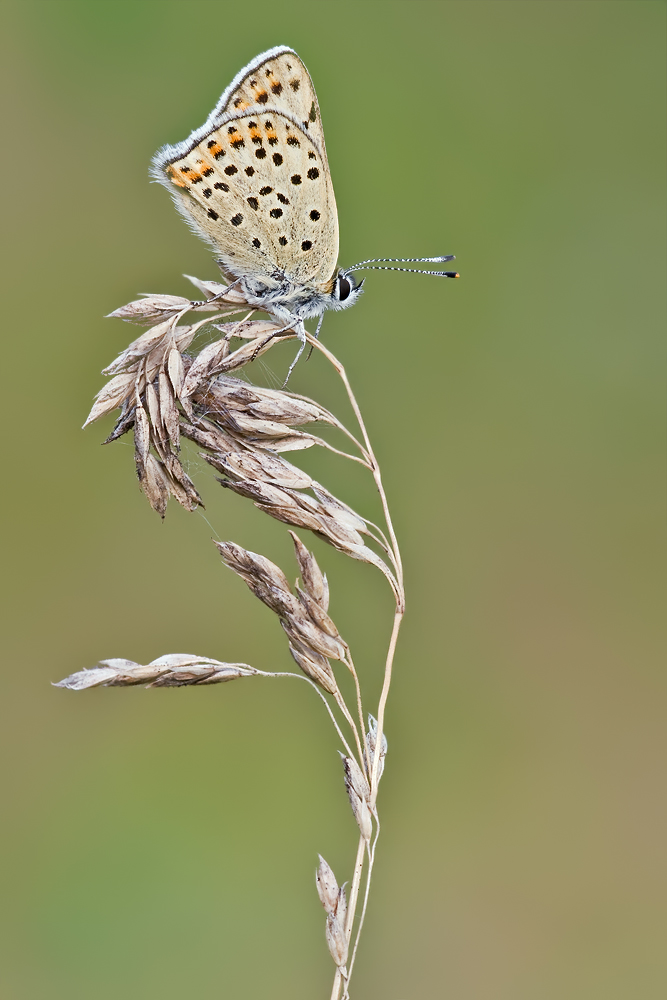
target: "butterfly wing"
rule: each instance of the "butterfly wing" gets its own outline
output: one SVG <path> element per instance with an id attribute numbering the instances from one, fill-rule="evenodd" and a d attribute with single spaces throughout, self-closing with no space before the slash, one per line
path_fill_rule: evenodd
<path id="1" fill-rule="evenodd" d="M 329 285 L 335 271 L 338 254 L 338 227 L 336 205 L 327 161 L 317 99 L 308 71 L 293 51 L 283 47 L 261 54 L 240 72 L 224 93 L 206 123 L 181 144 L 165 147 L 153 158 L 153 176 L 169 188 L 186 219 L 216 249 L 224 269 L 236 277 L 277 280 L 282 273 L 295 284 Z"/>
<path id="2" fill-rule="evenodd" d="M 278 47 L 261 54 L 249 63 L 237 76 L 222 96 L 210 118 L 214 119 L 222 114 L 238 112 L 255 105 L 284 112 L 295 117 L 314 139 L 326 161 L 325 145 L 318 101 L 312 81 L 306 67 L 294 51 L 286 47 Z"/>
<path id="3" fill-rule="evenodd" d="M 224 122 L 183 155 L 166 164 L 164 170 L 181 209 L 219 253 L 224 269 L 236 277 L 279 278 L 282 274 L 296 284 L 329 282 L 334 272 L 338 251 L 338 240 L 335 199 L 326 163 L 313 139 L 294 118 L 268 110 L 259 114 L 253 109 L 222 118 Z"/>

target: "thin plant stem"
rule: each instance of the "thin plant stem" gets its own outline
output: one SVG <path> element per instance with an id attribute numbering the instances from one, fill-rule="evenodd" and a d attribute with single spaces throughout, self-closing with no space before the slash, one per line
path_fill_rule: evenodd
<path id="1" fill-rule="evenodd" d="M 319 687 L 311 680 L 307 677 L 302 675 L 284 671 L 276 672 L 270 672 L 255 670 L 256 675 L 274 678 L 290 677 L 307 682 L 316 692 L 321 699 L 325 706 L 338 735 L 349 756 L 353 757 L 354 755 L 338 724 L 330 706 Z M 356 727 L 352 727 L 358 744 L 358 738 L 356 732 Z"/>
<path id="2" fill-rule="evenodd" d="M 366 771 L 365 761 L 369 759 L 364 719 L 361 689 L 359 680 L 349 648 L 347 646 L 346 663 L 354 681 L 356 693 L 358 715 L 359 715 L 360 726 L 363 742 L 363 752 L 359 763 L 364 771 Z"/>
<path id="3" fill-rule="evenodd" d="M 345 929 L 346 938 L 349 943 L 352 932 L 358 895 L 363 872 L 365 854 L 366 842 L 363 836 L 360 835 L 354 869 L 354 873 L 350 893 Z M 335 975 L 331 996 L 331 1000 L 339 1000 L 340 990 L 342 984 L 343 978 L 340 968 L 338 968 Z"/>
<path id="4" fill-rule="evenodd" d="M 334 453 L 360 464 L 372 472 L 372 466 L 363 458 L 352 455 L 342 450 L 337 448 L 321 438 L 318 438 L 318 442 L 321 446 Z"/>
<path id="5" fill-rule="evenodd" d="M 351 959 L 349 960 L 348 977 L 348 981 L 351 976 L 356 956 L 362 930 L 366 914 L 375 857 L 375 852 L 380 833 L 380 825 L 376 812 L 375 816 L 377 825 L 376 832 L 372 845 L 369 849 L 369 863 L 363 904 Z"/>
<path id="6" fill-rule="evenodd" d="M 333 696 L 341 711 L 345 717 L 353 733 L 360 760 L 363 760 L 363 753 L 357 727 L 347 705 L 344 700 L 342 694 L 338 690 Z M 362 725 L 362 733 L 363 731 L 363 723 Z M 354 756 L 352 753 L 350 756 Z"/>
<path id="7" fill-rule="evenodd" d="M 383 739 L 385 711 L 392 677 L 393 663 L 398 635 L 404 612 L 403 570 L 400 552 L 391 517 L 378 463 L 375 457 L 360 409 L 343 365 L 338 360 L 320 341 L 308 335 L 308 340 L 327 358 L 337 372 L 343 383 L 362 434 L 366 453 L 381 501 L 385 521 L 391 542 L 392 562 L 396 571 L 396 610 L 386 659 L 382 690 L 379 703 L 375 739 L 375 752 L 373 756 L 370 778 L 370 807 L 377 819 L 376 803 L 379 779 L 379 769 Z M 350 894 L 346 927 L 347 940 L 350 941 L 363 870 L 363 863 L 365 842 L 362 836 L 359 845 Z M 372 853 L 369 848 L 369 868 L 365 894 L 365 899 L 351 963 L 346 978 L 345 989 L 346 993 L 358 944 L 366 908 L 379 829 L 379 822 Z M 331 1000 L 339 1000 L 343 976 L 339 968 L 335 976 Z"/>

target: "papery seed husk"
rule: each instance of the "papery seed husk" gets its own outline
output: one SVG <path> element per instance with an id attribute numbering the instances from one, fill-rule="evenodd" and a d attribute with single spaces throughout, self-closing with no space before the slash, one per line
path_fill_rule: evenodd
<path id="1" fill-rule="evenodd" d="M 295 634 L 306 645 L 323 656 L 331 659 L 344 660 L 346 651 L 345 646 L 337 639 L 331 637 L 322 631 L 308 619 L 302 616 L 302 610 L 298 602 L 294 598 L 298 611 L 292 613 L 284 626 L 289 634 Z"/>
<path id="2" fill-rule="evenodd" d="M 175 403 L 172 387 L 166 372 L 160 371 L 158 381 L 159 393 L 160 415 L 162 424 L 173 447 L 178 449 L 179 445 L 179 415 Z"/>
<path id="3" fill-rule="evenodd" d="M 345 927 L 345 925 L 347 914 L 347 900 L 344 886 L 340 886 L 336 908 L 336 916 L 341 926 Z"/>
<path id="4" fill-rule="evenodd" d="M 338 499 L 318 483 L 314 482 L 312 487 L 315 495 L 327 512 L 341 523 L 351 530 L 359 532 L 368 532 L 366 521 L 351 508 Z"/>
<path id="5" fill-rule="evenodd" d="M 280 328 L 275 322 L 271 321 L 254 320 L 246 321 L 242 320 L 237 322 L 228 322 L 215 325 L 217 329 L 224 333 L 226 338 L 233 337 L 248 340 L 256 340 L 271 333 Z"/>
<path id="6" fill-rule="evenodd" d="M 294 436 L 279 438 L 272 438 L 270 444 L 271 450 L 282 453 L 284 452 L 304 450 L 314 446 L 325 444 L 322 440 L 314 436 L 300 432 L 294 432 Z"/>
<path id="7" fill-rule="evenodd" d="M 292 498 L 285 490 L 268 483 L 261 483 L 257 481 L 245 479 L 246 480 L 220 480 L 220 485 L 242 496 L 252 500 L 270 510 L 274 505 L 277 507 L 287 505 L 292 506 Z M 224 457 L 220 458 L 213 455 L 205 456 L 206 461 L 215 467 L 222 466 L 221 471 L 224 471 Z"/>
<path id="8" fill-rule="evenodd" d="M 174 686 L 170 674 L 177 685 L 224 682 L 231 679 L 253 675 L 257 672 L 247 664 L 227 663 L 190 654 L 170 654 L 159 658 L 144 666 L 128 659 L 114 658 L 101 661 L 96 667 L 76 672 L 53 686 L 79 690 L 100 686 L 131 686 L 152 681 L 149 686 Z"/>
<path id="9" fill-rule="evenodd" d="M 285 575 L 277 565 L 262 555 L 245 549 L 232 541 L 222 542 L 214 542 L 227 566 L 241 575 L 246 574 L 255 576 L 280 590 L 290 593 L 289 584 Z"/>
<path id="10" fill-rule="evenodd" d="M 227 452 L 238 450 L 241 446 L 237 438 L 208 421 L 199 419 L 196 424 L 188 422 L 181 418 L 181 433 L 187 438 L 221 456 Z"/>
<path id="11" fill-rule="evenodd" d="M 163 294 L 147 294 L 141 299 L 133 301 L 111 312 L 106 318 L 119 318 L 137 323 L 143 323 L 156 319 L 162 319 L 182 311 L 190 306 L 190 300 L 178 296 Z"/>
<path id="12" fill-rule="evenodd" d="M 370 756 L 370 760 L 367 759 L 368 773 L 371 774 L 373 765 L 377 742 L 377 732 L 378 722 L 370 713 L 368 717 L 369 725 L 369 730 L 366 736 L 366 740 Z M 388 745 L 386 736 L 383 731 L 382 739 L 382 743 L 378 768 L 378 782 L 382 775 L 385 764 L 385 758 L 387 751 Z"/>
<path id="13" fill-rule="evenodd" d="M 189 325 L 180 325 L 175 328 L 173 334 L 173 342 L 177 350 L 182 353 L 189 347 L 197 331 L 196 323 Z"/>
<path id="14" fill-rule="evenodd" d="M 222 462 L 216 463 L 216 467 L 227 474 L 237 479 L 252 479 L 283 487 L 295 489 L 305 489 L 310 487 L 312 480 L 306 473 L 277 456 L 263 450 L 255 449 L 239 451 L 226 454 Z"/>
<path id="15" fill-rule="evenodd" d="M 357 795 L 353 788 L 348 787 L 348 797 L 353 814 L 363 838 L 369 843 L 372 835 L 372 822 L 370 810 L 365 800 Z"/>
<path id="16" fill-rule="evenodd" d="M 323 669 L 320 665 L 314 658 L 317 654 L 310 650 L 303 652 L 295 646 L 293 639 L 289 644 L 289 649 L 292 656 L 295 661 L 305 674 L 329 693 L 336 694 L 338 688 L 331 668 L 327 665 L 327 669 Z"/>
<path id="17" fill-rule="evenodd" d="M 135 377 L 134 373 L 123 373 L 115 377 L 103 387 L 97 395 L 92 408 L 83 426 L 84 428 L 102 416 L 114 410 L 129 398 L 134 389 Z"/>
<path id="18" fill-rule="evenodd" d="M 174 394 L 176 398 L 180 397 L 182 389 L 184 377 L 184 368 L 182 354 L 174 347 L 169 352 L 167 360 L 167 369 Z"/>
<path id="19" fill-rule="evenodd" d="M 201 498 L 192 481 L 185 472 L 180 461 L 171 451 L 166 451 L 164 458 L 164 464 L 170 475 L 183 489 L 188 497 L 196 506 L 203 505 Z"/>
<path id="20" fill-rule="evenodd" d="M 108 444 L 120 438 L 132 428 L 134 424 L 134 418 L 135 408 L 128 398 L 122 405 L 121 410 L 113 429 L 110 435 L 101 443 Z"/>
<path id="21" fill-rule="evenodd" d="M 245 297 L 238 287 L 231 287 L 215 281 L 204 280 L 188 275 L 183 275 L 208 298 L 219 298 L 220 301 L 225 301 L 236 304 L 241 304 L 246 303 Z"/>
<path id="22" fill-rule="evenodd" d="M 326 579 L 313 555 L 295 533 L 290 531 L 300 572 L 303 585 L 308 594 L 326 611 L 328 607 L 328 587 L 326 583 Z"/>
<path id="23" fill-rule="evenodd" d="M 220 365 L 221 370 L 225 372 L 236 370 L 255 360 L 281 340 L 293 338 L 295 334 L 286 332 L 275 338 L 270 333 L 263 337 L 245 343 L 235 351 L 228 355 L 226 359 Z M 272 324 L 277 332 L 280 328 L 277 324 Z"/>
<path id="24" fill-rule="evenodd" d="M 210 389 L 216 397 L 223 398 L 228 407 L 246 410 L 249 414 L 258 418 L 299 425 L 312 422 L 322 421 L 335 425 L 339 424 L 333 415 L 314 401 L 282 390 L 274 390 L 249 385 L 241 380 L 230 376 L 220 375 Z"/>
<path id="25" fill-rule="evenodd" d="M 175 668 L 168 673 L 156 679 L 151 686 L 156 687 L 160 686 L 169 687 L 184 686 L 193 682 L 209 678 L 215 672 L 215 668 L 209 665 L 204 665 L 197 667 L 183 667 Z"/>
<path id="26" fill-rule="evenodd" d="M 323 631 L 334 638 L 339 636 L 338 630 L 334 622 L 323 608 L 311 597 L 307 593 L 297 586 L 296 590 L 299 600 L 314 623 Z"/>
<path id="27" fill-rule="evenodd" d="M 274 518 L 293 527 L 301 528 L 315 531 L 317 532 L 321 530 L 320 520 L 311 514 L 295 506 L 291 505 L 287 507 L 275 505 L 264 505 L 260 503 L 256 503 L 256 507 Z"/>
<path id="28" fill-rule="evenodd" d="M 131 362 L 149 355 L 159 346 L 164 350 L 164 341 L 172 332 L 174 328 L 174 322 L 173 317 L 153 326 L 134 341 L 118 356 L 112 364 L 103 370 L 105 374 L 112 374 L 117 370 Z"/>
<path id="29" fill-rule="evenodd" d="M 328 947 L 331 955 L 337 966 L 344 966 L 347 960 L 348 945 L 345 936 L 344 930 L 336 916 L 328 913 L 326 923 L 326 938 Z"/>
<path id="30" fill-rule="evenodd" d="M 329 542 L 342 551 L 348 552 L 365 548 L 362 537 L 355 531 L 349 528 L 334 517 L 322 511 L 319 519 L 319 529 L 326 537 Z"/>
<path id="31" fill-rule="evenodd" d="M 323 906 L 328 913 L 335 914 L 337 909 L 339 896 L 339 887 L 334 874 L 330 866 L 322 856 L 318 855 L 319 859 L 319 863 L 316 873 L 316 884 L 319 897 Z"/>
<path id="32" fill-rule="evenodd" d="M 283 424 L 277 421 L 253 417 L 238 410 L 234 412 L 234 419 L 238 427 L 245 433 L 254 437 L 266 437 L 266 438 L 290 436 L 289 429 Z"/>
<path id="33" fill-rule="evenodd" d="M 345 781 L 347 786 L 351 787 L 358 796 L 368 802 L 370 801 L 370 791 L 367 779 L 356 760 L 341 753 L 341 758 L 343 762 Z"/>
<path id="34" fill-rule="evenodd" d="M 152 507 L 164 518 L 169 496 L 169 487 L 168 478 L 163 467 L 152 454 L 148 454 L 146 460 L 144 468 L 144 477 L 139 481 Z"/>
<path id="35" fill-rule="evenodd" d="M 183 383 L 182 391 L 184 396 L 192 396 L 201 382 L 205 382 L 229 353 L 229 342 L 223 339 L 208 345 L 199 353 L 190 367 Z"/>
<path id="36" fill-rule="evenodd" d="M 135 409 L 134 428 L 135 449 L 141 461 L 144 466 L 150 447 L 150 425 L 145 411 L 142 405 L 137 405 Z"/>
<path id="37" fill-rule="evenodd" d="M 155 387 L 152 382 L 147 382 L 145 395 L 151 424 L 158 439 L 165 442 L 164 430 L 161 418 L 158 396 Z"/>

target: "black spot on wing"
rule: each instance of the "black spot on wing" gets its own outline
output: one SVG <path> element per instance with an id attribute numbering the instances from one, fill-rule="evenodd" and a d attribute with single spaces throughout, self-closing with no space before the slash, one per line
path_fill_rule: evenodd
<path id="1" fill-rule="evenodd" d="M 243 221 L 243 216 L 239 213 L 234 216 L 230 220 L 232 225 L 239 227 Z"/>
<path id="2" fill-rule="evenodd" d="M 319 176 L 319 170 L 314 167 L 309 169 L 307 173 L 307 177 L 311 180 L 316 180 Z"/>
<path id="3" fill-rule="evenodd" d="M 226 167 L 224 171 L 228 176 L 232 176 L 238 172 L 238 170 L 236 166 L 232 164 L 227 167 Z"/>
<path id="4" fill-rule="evenodd" d="M 293 174 L 291 178 L 291 183 L 294 185 L 299 185 L 303 182 L 302 181 L 301 175 L 297 174 Z"/>
<path id="5" fill-rule="evenodd" d="M 247 197 L 247 202 L 253 210 L 258 211 L 259 203 L 256 197 Z"/>
<path id="6" fill-rule="evenodd" d="M 315 209 L 313 209 L 310 213 L 310 219 L 314 221 L 315 221 L 319 220 L 320 216 L 320 212 Z"/>
<path id="7" fill-rule="evenodd" d="M 283 157 L 282 155 L 278 153 L 274 153 L 272 159 L 273 157 L 273 161 L 276 166 L 280 166 L 283 162 Z"/>
<path id="8" fill-rule="evenodd" d="M 265 148 L 261 147 L 256 150 L 255 154 L 256 158 L 261 160 L 265 158 L 267 154 Z"/>
<path id="9" fill-rule="evenodd" d="M 281 236 L 278 241 L 281 246 L 286 246 L 288 242 L 287 238 L 283 236 Z"/>
<path id="10" fill-rule="evenodd" d="M 301 245 L 301 249 L 304 251 L 309 251 L 312 247 L 312 242 L 308 240 L 304 240 Z"/>

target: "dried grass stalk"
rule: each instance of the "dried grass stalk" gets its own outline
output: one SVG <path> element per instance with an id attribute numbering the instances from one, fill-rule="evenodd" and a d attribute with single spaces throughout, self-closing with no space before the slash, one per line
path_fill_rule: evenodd
<path id="1" fill-rule="evenodd" d="M 276 520 L 313 534 L 350 558 L 376 566 L 389 583 L 397 603 L 376 720 L 371 714 L 365 730 L 361 683 L 347 645 L 329 611 L 329 584 L 314 556 L 294 530 L 290 530 L 300 577 L 293 587 L 276 563 L 231 541 L 215 543 L 224 562 L 278 618 L 292 656 L 303 674 L 266 672 L 242 663 L 232 663 L 186 654 L 169 654 L 144 665 L 123 659 L 104 660 L 91 669 L 77 671 L 55 685 L 75 690 L 106 686 L 176 687 L 215 684 L 247 676 L 298 677 L 316 688 L 346 752 L 341 753 L 346 793 L 360 837 L 348 898 L 322 857 L 317 870 L 317 889 L 326 913 L 325 938 L 336 967 L 331 1000 L 347 997 L 368 896 L 378 834 L 377 792 L 387 749 L 383 726 L 395 647 L 404 607 L 401 560 L 377 463 L 359 409 L 343 367 L 326 348 L 311 336 L 308 341 L 333 367 L 343 383 L 360 430 L 360 440 L 320 402 L 293 393 L 251 385 L 235 374 L 294 333 L 271 321 L 254 319 L 237 288 L 189 277 L 204 299 L 199 301 L 168 295 L 147 295 L 110 314 L 146 328 L 105 370 L 111 381 L 98 393 L 86 425 L 118 409 L 118 417 L 107 443 L 133 431 L 136 471 L 141 487 L 153 509 L 164 517 L 170 496 L 189 511 L 204 503 L 180 460 L 183 438 L 203 449 L 202 456 L 221 476 L 219 483 Z M 283 455 L 315 446 L 325 448 L 361 465 L 372 474 L 382 503 L 387 535 Z M 332 664 L 352 675 L 357 702 L 351 709 L 343 697 Z M 307 428 L 315 424 L 326 425 L 345 440 L 352 453 L 339 449 Z M 197 335 L 206 328 L 221 335 L 194 354 L 190 350 Z M 364 869 L 367 881 L 361 918 L 355 921 Z M 203 319 L 182 323 L 189 313 L 206 313 Z M 348 726 L 352 739 L 348 742 L 340 726 Z"/>

